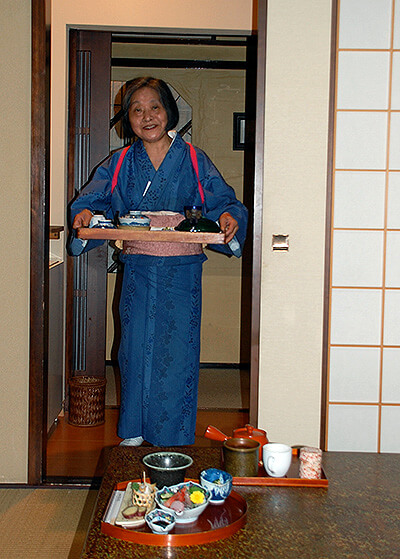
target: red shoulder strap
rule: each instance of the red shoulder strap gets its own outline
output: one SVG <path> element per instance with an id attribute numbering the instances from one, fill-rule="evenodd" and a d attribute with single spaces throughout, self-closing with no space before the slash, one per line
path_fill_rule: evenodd
<path id="1" fill-rule="evenodd" d="M 117 183 L 118 179 L 119 172 L 124 158 L 127 152 L 131 146 L 129 145 L 122 150 L 120 154 L 114 174 L 112 180 L 111 190 L 111 194 L 112 194 L 114 190 Z"/>
<path id="2" fill-rule="evenodd" d="M 190 149 L 190 155 L 193 166 L 197 177 L 198 183 L 198 187 L 201 199 L 203 204 L 205 198 L 203 188 L 199 178 L 199 173 L 197 155 L 193 145 L 188 142 L 187 143 Z M 112 194 L 118 181 L 118 177 L 123 160 L 127 152 L 131 146 L 127 146 L 121 151 L 113 177 L 112 181 L 111 190 L 111 194 Z"/>
<path id="3" fill-rule="evenodd" d="M 203 204 L 204 204 L 204 193 L 202 185 L 199 178 L 199 173 L 197 155 L 195 149 L 192 144 L 191 145 L 188 141 L 187 144 L 189 145 L 190 151 L 190 155 L 193 166 L 197 177 L 198 183 L 198 187 L 201 199 Z"/>

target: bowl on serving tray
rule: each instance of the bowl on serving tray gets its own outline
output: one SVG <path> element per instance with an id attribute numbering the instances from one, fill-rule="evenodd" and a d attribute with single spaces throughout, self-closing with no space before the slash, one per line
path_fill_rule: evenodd
<path id="1" fill-rule="evenodd" d="M 161 451 L 159 452 L 155 452 L 145 455 L 142 460 L 148 471 L 151 483 L 156 484 L 157 488 L 161 489 L 166 486 L 168 487 L 184 482 L 186 470 L 193 464 L 193 459 L 189 456 L 179 452 Z"/>
<path id="2" fill-rule="evenodd" d="M 191 481 L 186 482 L 164 488 L 156 492 L 155 500 L 158 508 L 167 512 L 175 514 L 177 524 L 183 524 L 195 522 L 207 507 L 211 499 L 211 495 L 210 491 L 198 483 Z"/>
<path id="3" fill-rule="evenodd" d="M 216 505 L 222 504 L 229 495 L 232 489 L 232 483 L 233 479 L 231 474 L 223 470 L 213 468 L 209 468 L 202 471 L 200 475 L 200 484 L 210 491 L 211 496 L 210 503 Z"/>
<path id="4" fill-rule="evenodd" d="M 153 533 L 160 534 L 167 534 L 174 528 L 176 521 L 175 513 L 171 512 L 167 512 L 164 510 L 155 508 L 150 512 L 146 514 L 145 519 L 147 524 Z"/>

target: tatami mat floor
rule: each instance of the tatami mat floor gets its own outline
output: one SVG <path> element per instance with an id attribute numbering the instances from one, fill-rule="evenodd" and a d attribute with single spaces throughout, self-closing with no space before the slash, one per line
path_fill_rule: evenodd
<path id="1" fill-rule="evenodd" d="M 0 493 L 0 557 L 7 559 L 20 559 L 24 558 L 39 559 L 78 559 L 81 555 L 90 521 L 97 497 L 97 491 L 86 489 L 44 489 L 22 488 L 1 488 Z"/>

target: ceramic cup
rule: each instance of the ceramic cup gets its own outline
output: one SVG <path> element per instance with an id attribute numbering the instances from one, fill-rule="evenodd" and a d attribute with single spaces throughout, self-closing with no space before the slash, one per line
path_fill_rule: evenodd
<path id="1" fill-rule="evenodd" d="M 230 438 L 223 442 L 224 469 L 234 477 L 254 477 L 258 475 L 258 463 L 260 443 L 254 439 L 238 438 Z"/>
<path id="2" fill-rule="evenodd" d="M 276 443 L 269 443 L 263 446 L 263 459 L 264 467 L 268 475 L 272 477 L 281 477 L 285 476 L 291 464 L 292 456 L 292 448 L 286 444 Z"/>

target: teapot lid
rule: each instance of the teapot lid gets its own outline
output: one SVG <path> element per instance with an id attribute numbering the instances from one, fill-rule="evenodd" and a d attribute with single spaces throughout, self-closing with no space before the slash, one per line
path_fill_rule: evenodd
<path id="1" fill-rule="evenodd" d="M 240 428 L 235 430 L 235 435 L 244 434 L 250 436 L 266 436 L 266 431 L 259 429 L 255 428 L 251 425 L 250 424 L 246 424 L 244 428 Z"/>

